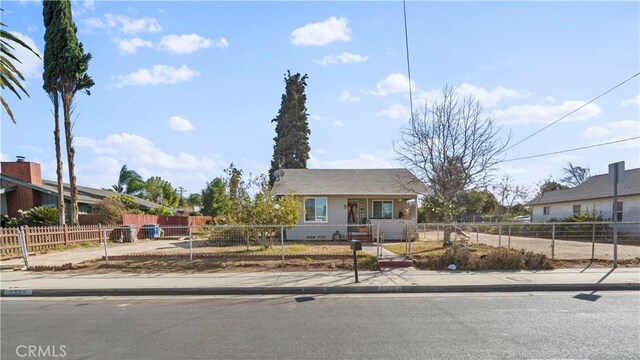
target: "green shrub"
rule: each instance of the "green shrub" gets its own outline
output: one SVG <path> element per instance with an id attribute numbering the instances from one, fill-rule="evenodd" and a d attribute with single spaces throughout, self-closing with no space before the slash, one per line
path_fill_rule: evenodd
<path id="1" fill-rule="evenodd" d="M 168 216 L 172 216 L 173 214 L 170 210 L 163 206 L 161 206 L 159 207 L 154 209 L 150 209 L 146 212 L 149 214 L 153 215 Z"/>
<path id="2" fill-rule="evenodd" d="M 49 226 L 58 224 L 59 218 L 59 214 L 57 209 L 53 208 L 40 206 L 32 208 L 26 211 L 21 211 L 19 221 L 20 225 L 37 226 Z"/>
<path id="3" fill-rule="evenodd" d="M 121 223 L 123 215 L 126 213 L 126 208 L 123 203 L 116 199 L 112 197 L 108 197 L 96 202 L 93 206 L 93 213 L 97 215 L 99 222 L 104 225 L 112 225 Z"/>

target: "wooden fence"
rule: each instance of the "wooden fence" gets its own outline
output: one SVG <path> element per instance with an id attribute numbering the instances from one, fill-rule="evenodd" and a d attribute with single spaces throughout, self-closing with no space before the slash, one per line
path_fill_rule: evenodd
<path id="1" fill-rule="evenodd" d="M 79 226 L 58 226 L 36 227 L 24 227 L 24 233 L 28 251 L 41 251 L 66 245 L 91 242 L 98 242 L 101 240 L 100 227 L 92 225 L 81 225 Z M 3 257 L 21 254 L 19 239 L 19 228 L 0 228 L 0 253 Z"/>

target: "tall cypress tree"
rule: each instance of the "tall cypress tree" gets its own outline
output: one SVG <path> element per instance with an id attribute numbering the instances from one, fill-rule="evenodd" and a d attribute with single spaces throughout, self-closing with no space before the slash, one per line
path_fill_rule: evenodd
<path id="1" fill-rule="evenodd" d="M 276 133 L 273 157 L 269 177 L 271 186 L 275 180 L 273 173 L 274 171 L 281 168 L 306 168 L 310 150 L 309 141 L 310 130 L 307 117 L 306 98 L 305 89 L 307 85 L 306 81 L 308 77 L 308 74 L 302 75 L 300 73 L 292 74 L 288 71 L 284 78 L 285 84 L 285 92 L 282 96 L 281 101 L 281 106 L 277 117 L 271 121 L 276 123 Z"/>
<path id="2" fill-rule="evenodd" d="M 49 94 L 57 111 L 58 96 L 61 103 L 63 112 L 70 187 L 71 209 L 71 223 L 78 224 L 78 214 L 77 191 L 75 171 L 75 150 L 73 146 L 73 140 L 71 116 L 75 94 L 79 91 L 90 94 L 88 89 L 95 84 L 87 72 L 91 54 L 84 53 L 83 46 L 76 37 L 77 29 L 72 19 L 71 4 L 69 0 L 44 0 L 43 5 L 43 14 L 46 31 L 45 36 L 45 73 L 43 74 L 44 88 Z M 59 137 L 59 129 L 56 124 L 57 133 L 54 137 Z M 61 160 L 57 159 L 59 165 Z M 49 56 L 46 55 L 49 49 Z"/>

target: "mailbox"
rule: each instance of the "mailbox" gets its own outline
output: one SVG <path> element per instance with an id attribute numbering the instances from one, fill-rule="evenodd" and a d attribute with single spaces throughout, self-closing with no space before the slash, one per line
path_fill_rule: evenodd
<path id="1" fill-rule="evenodd" d="M 355 251 L 360 250 L 362 250 L 362 245 L 361 241 L 357 240 L 351 240 L 350 245 L 351 249 Z"/>

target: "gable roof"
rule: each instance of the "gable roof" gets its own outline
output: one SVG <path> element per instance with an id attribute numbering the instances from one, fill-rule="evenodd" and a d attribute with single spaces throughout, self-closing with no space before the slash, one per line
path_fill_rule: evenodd
<path id="1" fill-rule="evenodd" d="M 407 169 L 283 169 L 284 175 L 274 183 L 272 190 L 276 195 L 283 195 L 290 191 L 300 195 L 414 195 L 428 192 L 428 188 Z"/>
<path id="2" fill-rule="evenodd" d="M 92 204 L 106 197 L 118 195 L 119 194 L 113 191 L 91 188 L 83 186 L 77 186 L 78 190 L 78 202 L 81 203 Z M 17 185 L 26 187 L 37 191 L 55 196 L 58 195 L 56 181 L 44 180 L 42 185 L 34 184 L 19 180 L 3 174 L 0 174 L 0 179 Z M 144 209 L 154 209 L 160 207 L 160 205 L 150 201 L 133 196 L 136 203 Z M 69 184 L 64 183 L 63 186 L 63 190 L 65 199 L 70 199 L 70 191 Z M 10 188 L 3 185 L 3 188 Z"/>
<path id="3" fill-rule="evenodd" d="M 607 174 L 593 176 L 583 183 L 573 188 L 546 192 L 525 204 L 529 206 L 555 203 L 573 201 L 587 200 L 613 197 L 613 186 Z M 625 170 L 625 181 L 618 185 L 618 196 L 632 195 L 636 195 L 640 194 L 640 168 Z"/>

